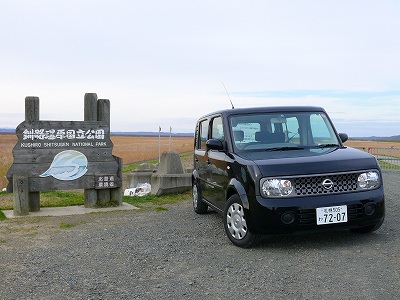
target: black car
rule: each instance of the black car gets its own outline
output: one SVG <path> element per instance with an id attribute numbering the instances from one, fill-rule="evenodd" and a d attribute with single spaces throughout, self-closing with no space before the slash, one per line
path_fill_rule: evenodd
<path id="1" fill-rule="evenodd" d="M 283 234 L 314 230 L 349 229 L 355 232 L 366 233 L 376 230 L 383 224 L 385 214 L 384 193 L 381 171 L 376 159 L 372 155 L 343 145 L 348 138 L 346 134 L 337 133 L 325 110 L 319 107 L 292 107 L 276 107 L 233 109 L 225 110 L 209 114 L 199 119 L 196 126 L 194 145 L 193 200 L 194 212 L 201 214 L 206 213 L 209 207 L 223 215 L 226 234 L 233 244 L 242 247 L 249 247 L 258 242 L 261 234 Z"/>

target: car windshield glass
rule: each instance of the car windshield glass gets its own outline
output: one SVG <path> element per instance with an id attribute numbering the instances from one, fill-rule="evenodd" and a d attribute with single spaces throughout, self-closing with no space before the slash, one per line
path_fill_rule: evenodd
<path id="1" fill-rule="evenodd" d="M 292 112 L 288 113 L 257 113 L 238 115 L 232 115 L 230 118 L 230 128 L 235 149 L 239 151 L 253 150 L 284 151 L 297 150 L 307 148 L 317 148 L 334 147 L 340 145 L 332 125 L 327 116 L 324 112 Z"/>

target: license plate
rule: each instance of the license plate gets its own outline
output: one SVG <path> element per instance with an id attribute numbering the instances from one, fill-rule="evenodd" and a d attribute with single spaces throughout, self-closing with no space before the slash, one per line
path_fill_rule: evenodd
<path id="1" fill-rule="evenodd" d="M 347 211 L 347 207 L 348 206 L 345 205 L 341 206 L 336 206 L 326 207 L 316 208 L 316 213 L 317 225 L 333 224 L 338 223 L 342 223 L 347 222 L 348 218 Z"/>

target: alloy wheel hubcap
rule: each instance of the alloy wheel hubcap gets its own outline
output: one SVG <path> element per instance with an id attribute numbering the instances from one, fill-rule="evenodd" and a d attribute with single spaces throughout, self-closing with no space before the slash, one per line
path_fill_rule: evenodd
<path id="1" fill-rule="evenodd" d="M 227 226 L 230 233 L 233 238 L 239 240 L 243 239 L 246 235 L 248 230 L 247 225 L 244 214 L 244 210 L 242 206 L 237 203 L 233 203 L 229 208 L 227 214 Z"/>

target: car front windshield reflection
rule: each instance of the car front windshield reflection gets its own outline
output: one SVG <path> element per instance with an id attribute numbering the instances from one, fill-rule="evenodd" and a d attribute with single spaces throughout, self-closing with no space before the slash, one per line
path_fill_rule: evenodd
<path id="1" fill-rule="evenodd" d="M 278 113 L 263 113 L 236 115 L 230 117 L 231 130 L 234 147 L 237 151 L 257 150 L 274 151 L 282 151 L 297 150 L 307 148 L 315 148 L 338 147 L 340 144 L 335 132 L 328 118 L 324 112 L 314 112 Z"/>

